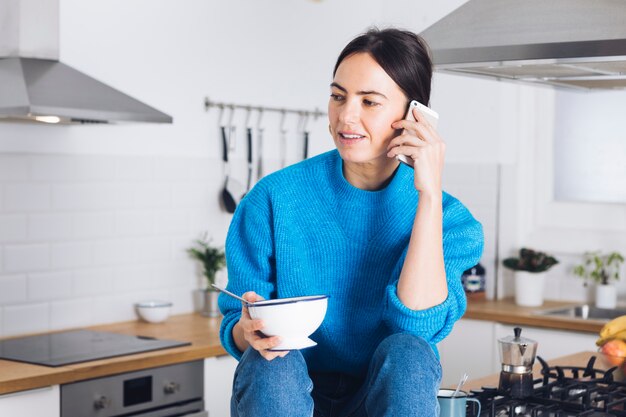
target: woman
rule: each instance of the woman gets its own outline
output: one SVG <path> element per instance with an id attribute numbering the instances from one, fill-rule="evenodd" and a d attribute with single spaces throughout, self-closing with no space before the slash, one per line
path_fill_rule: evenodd
<path id="1" fill-rule="evenodd" d="M 311 337 L 318 343 L 316 347 L 286 352 L 268 351 L 281 341 L 276 337 L 262 337 L 263 323 L 251 319 L 248 311 L 234 300 L 221 295 L 219 302 L 224 316 L 221 327 L 221 340 L 227 351 L 240 360 L 233 384 L 231 415 L 239 417 L 258 416 L 433 416 L 437 414 L 436 394 L 442 373 L 435 345 L 445 337 L 465 311 L 466 301 L 460 279 L 462 272 L 477 263 L 483 250 L 482 227 L 459 201 L 441 190 L 445 145 L 435 129 L 415 110 L 415 122 L 403 119 L 411 100 L 429 103 L 432 68 L 427 46 L 416 34 L 395 29 L 371 30 L 350 42 L 341 53 L 335 66 L 328 109 L 330 132 L 337 149 L 283 169 L 261 180 L 240 204 L 230 225 L 226 246 L 230 290 L 244 295 L 247 301 L 328 293 L 330 297 L 325 321 Z M 414 160 L 414 169 L 399 163 L 395 156 L 402 154 Z"/>

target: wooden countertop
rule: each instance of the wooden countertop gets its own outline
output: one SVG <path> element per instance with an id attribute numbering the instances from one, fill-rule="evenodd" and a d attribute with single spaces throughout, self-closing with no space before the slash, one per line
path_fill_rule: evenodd
<path id="1" fill-rule="evenodd" d="M 210 319 L 197 314 L 185 314 L 171 317 L 164 323 L 154 324 L 137 321 L 133 321 L 89 327 L 88 329 L 192 342 L 190 346 L 179 347 L 112 358 L 53 368 L 10 361 L 0 360 L 0 394 L 8 393 L 133 371 L 152 367 L 161 366 L 226 354 L 219 341 L 219 332 L 220 318 Z M 467 311 L 463 318 L 548 328 L 596 333 L 602 328 L 603 322 L 576 320 L 563 318 L 533 315 L 535 311 L 569 306 L 580 303 L 552 301 L 546 301 L 543 306 L 535 308 L 519 307 L 510 299 L 494 301 L 469 296 Z M 583 356 L 563 357 L 566 360 L 585 361 Z M 492 385 L 480 379 L 472 382 L 484 385 Z"/>
<path id="2" fill-rule="evenodd" d="M 586 366 L 589 360 L 592 356 L 596 356 L 596 361 L 594 365 L 594 369 L 606 370 L 616 365 L 610 361 L 615 361 L 617 358 L 608 357 L 598 352 L 590 352 L 582 352 L 549 360 L 547 361 L 549 366 Z M 486 377 L 470 380 L 464 385 L 463 390 L 468 391 L 472 389 L 478 389 L 484 386 L 488 386 L 497 387 L 499 382 L 499 374 L 495 374 Z M 536 361 L 533 370 L 534 378 L 541 378 L 541 365 Z M 616 380 L 623 380 L 624 377 L 623 372 L 618 369 L 614 374 Z"/>
<path id="3" fill-rule="evenodd" d="M 508 298 L 501 300 L 486 300 L 483 298 L 469 295 L 467 310 L 463 318 L 469 319 L 485 320 L 508 324 L 523 325 L 546 328 L 594 333 L 598 333 L 605 322 L 593 320 L 586 320 L 548 316 L 533 314 L 537 311 L 554 309 L 583 304 L 579 302 L 549 301 L 547 299 L 541 307 L 525 307 L 517 306 L 512 298 Z"/>
<path id="4" fill-rule="evenodd" d="M 219 332 L 220 318 L 205 318 L 198 314 L 185 314 L 170 317 L 165 323 L 153 324 L 137 321 L 133 321 L 89 327 L 90 330 L 108 331 L 122 334 L 137 335 L 191 342 L 191 345 L 100 360 L 58 367 L 49 367 L 4 360 L 0 360 L 0 394 L 8 393 L 82 380 L 125 372 L 195 360 L 227 354 L 219 342 Z"/>

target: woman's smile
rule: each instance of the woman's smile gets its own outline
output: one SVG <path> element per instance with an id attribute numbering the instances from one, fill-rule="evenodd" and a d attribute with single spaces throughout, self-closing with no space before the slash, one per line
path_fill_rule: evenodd
<path id="1" fill-rule="evenodd" d="M 338 133 L 340 142 L 345 145 L 354 145 L 366 139 L 366 136 L 361 134 L 350 131 L 341 131 L 339 132 Z"/>

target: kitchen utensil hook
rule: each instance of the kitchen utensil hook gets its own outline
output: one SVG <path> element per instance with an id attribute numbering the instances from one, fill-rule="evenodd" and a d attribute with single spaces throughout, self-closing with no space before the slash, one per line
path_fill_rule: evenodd
<path id="1" fill-rule="evenodd" d="M 260 109 L 258 113 L 258 116 L 256 126 L 257 130 L 263 130 L 262 123 L 261 124 L 263 117 L 264 113 L 263 109 Z"/>
<path id="2" fill-rule="evenodd" d="M 236 126 L 235 126 L 233 122 L 236 109 L 234 105 L 230 105 L 231 112 L 229 117 L 228 128 L 228 140 L 229 150 L 231 151 L 235 151 Z"/>
<path id="3" fill-rule="evenodd" d="M 287 140 L 286 135 L 288 130 L 285 128 L 286 116 L 286 110 L 283 109 L 281 112 L 280 129 L 280 137 L 281 141 L 280 145 L 281 159 L 281 168 L 286 166 Z"/>
<path id="4" fill-rule="evenodd" d="M 246 110 L 246 115 L 245 124 L 246 128 L 252 128 L 251 121 L 252 108 L 249 105 Z"/>
<path id="5" fill-rule="evenodd" d="M 257 164 L 256 175 L 257 181 L 264 176 L 263 157 L 263 133 L 264 129 L 262 125 L 262 121 L 264 113 L 262 107 L 259 111 L 256 125 L 257 131 Z"/>
<path id="6" fill-rule="evenodd" d="M 220 127 L 224 127 L 226 126 L 224 123 L 223 117 L 225 113 L 223 105 L 219 105 L 219 110 L 218 123 Z"/>

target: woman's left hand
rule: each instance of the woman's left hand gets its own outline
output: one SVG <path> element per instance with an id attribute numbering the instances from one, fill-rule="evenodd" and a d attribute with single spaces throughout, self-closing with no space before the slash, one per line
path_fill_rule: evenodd
<path id="1" fill-rule="evenodd" d="M 416 189 L 422 193 L 440 194 L 442 189 L 442 176 L 445 153 L 445 144 L 435 129 L 418 110 L 414 108 L 413 113 L 416 121 L 406 120 L 407 119 L 397 121 L 392 124 L 393 129 L 404 129 L 401 135 L 394 138 L 388 145 L 388 157 L 394 157 L 398 155 L 405 155 L 413 160 L 414 171 L 414 184 Z"/>

